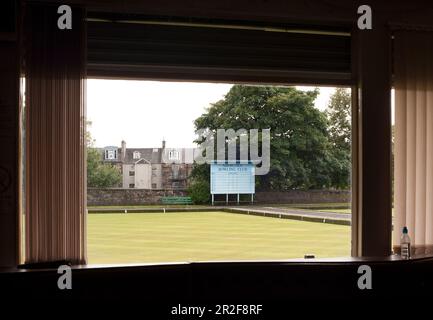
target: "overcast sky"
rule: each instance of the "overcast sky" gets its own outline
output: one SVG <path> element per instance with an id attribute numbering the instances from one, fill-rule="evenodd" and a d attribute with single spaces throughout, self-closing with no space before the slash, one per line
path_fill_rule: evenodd
<path id="1" fill-rule="evenodd" d="M 188 82 L 170 82 L 90 79 L 87 83 L 87 119 L 92 122 L 90 129 L 91 135 L 96 141 L 96 146 L 101 147 L 112 145 L 120 146 L 121 140 L 125 140 L 128 147 L 160 147 L 164 137 L 168 147 L 195 147 L 192 141 L 195 139 L 193 121 L 202 114 L 210 104 L 223 98 L 232 86 L 231 84 L 200 83 Z M 322 110 L 326 108 L 330 96 L 335 88 L 323 87 L 320 90 L 320 95 L 316 101 L 316 107 Z M 297 87 L 303 90 L 313 89 L 315 87 Z"/>

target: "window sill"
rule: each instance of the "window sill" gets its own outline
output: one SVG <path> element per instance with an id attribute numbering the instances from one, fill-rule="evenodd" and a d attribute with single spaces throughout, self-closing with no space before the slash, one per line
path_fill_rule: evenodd
<path id="1" fill-rule="evenodd" d="M 205 266 L 244 266 L 255 266 L 259 267 L 274 266 L 333 266 L 346 266 L 364 264 L 378 264 L 399 262 L 403 263 L 420 262 L 433 262 L 433 254 L 418 254 L 409 259 L 404 259 L 397 255 L 393 255 L 385 257 L 352 257 L 330 258 L 297 259 L 277 260 L 231 260 L 209 261 L 185 262 L 148 263 L 114 264 L 97 264 L 77 265 L 71 266 L 72 270 L 112 269 L 143 269 L 150 268 L 154 269 L 159 267 L 164 268 L 174 268 L 184 266 L 190 266 L 194 267 Z M 27 268 L 18 267 L 16 268 L 11 267 L 7 268 L 0 268 L 0 273 L 44 271 L 49 271 L 57 268 L 50 267 L 44 268 L 37 267 Z"/>

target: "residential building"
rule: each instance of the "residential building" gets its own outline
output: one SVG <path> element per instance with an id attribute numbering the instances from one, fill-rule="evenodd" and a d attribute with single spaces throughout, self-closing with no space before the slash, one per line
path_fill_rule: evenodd
<path id="1" fill-rule="evenodd" d="M 173 190 L 174 189 L 186 189 L 188 185 L 188 177 L 192 170 L 193 157 L 194 149 L 182 148 L 166 148 L 166 143 L 164 140 L 160 148 L 126 148 L 126 141 L 121 141 L 121 147 L 113 146 L 104 147 L 101 151 L 104 162 L 118 166 L 122 173 L 122 188 L 155 189 Z"/>

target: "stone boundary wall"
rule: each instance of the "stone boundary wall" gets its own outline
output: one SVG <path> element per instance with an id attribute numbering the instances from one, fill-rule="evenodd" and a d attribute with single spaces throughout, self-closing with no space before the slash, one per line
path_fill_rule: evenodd
<path id="1" fill-rule="evenodd" d="M 290 204 L 294 204 L 327 203 L 341 203 L 345 202 L 347 203 L 351 201 L 351 192 L 347 190 L 292 190 L 288 191 L 281 191 L 257 192 L 254 200 L 258 203 Z"/>
<path id="2" fill-rule="evenodd" d="M 161 204 L 161 198 L 167 196 L 187 196 L 187 192 L 184 190 L 159 190 L 137 189 L 107 188 L 87 188 L 87 206 L 106 206 L 129 205 L 140 205 Z"/>
<path id="3" fill-rule="evenodd" d="M 87 195 L 88 206 L 144 205 L 161 204 L 161 198 L 167 196 L 187 196 L 187 190 L 158 190 L 136 189 L 108 188 L 88 188 Z M 292 204 L 325 203 L 333 203 L 350 202 L 350 191 L 342 190 L 310 190 L 306 191 L 296 190 L 282 191 L 256 192 L 255 199 L 255 203 L 272 204 Z"/>

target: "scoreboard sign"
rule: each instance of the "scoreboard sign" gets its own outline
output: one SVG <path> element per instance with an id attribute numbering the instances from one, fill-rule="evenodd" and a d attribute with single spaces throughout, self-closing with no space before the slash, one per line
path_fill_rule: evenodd
<path id="1" fill-rule="evenodd" d="M 255 194 L 255 167 L 253 163 L 247 163 L 243 164 L 239 163 L 233 164 L 228 164 L 212 163 L 210 171 L 210 188 L 211 194 Z"/>

